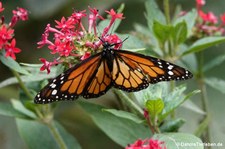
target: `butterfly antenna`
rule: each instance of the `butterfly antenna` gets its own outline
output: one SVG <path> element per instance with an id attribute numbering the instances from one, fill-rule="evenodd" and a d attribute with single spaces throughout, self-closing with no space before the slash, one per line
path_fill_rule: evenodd
<path id="1" fill-rule="evenodd" d="M 115 43 L 109 46 L 114 46 L 118 44 L 121 44 L 126 41 L 129 37 L 130 36 L 126 37 L 123 41 L 116 43 Z"/>

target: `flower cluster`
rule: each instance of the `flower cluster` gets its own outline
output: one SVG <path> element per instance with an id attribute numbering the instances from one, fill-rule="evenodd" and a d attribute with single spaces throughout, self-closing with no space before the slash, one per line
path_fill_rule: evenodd
<path id="1" fill-rule="evenodd" d="M 133 144 L 128 145 L 125 149 L 166 149 L 166 148 L 163 144 L 165 143 L 158 140 L 151 139 L 147 139 L 143 140 L 139 139 Z"/>
<path id="2" fill-rule="evenodd" d="M 60 63 L 68 67 L 69 67 L 81 60 L 83 60 L 102 49 L 102 41 L 105 41 L 111 44 L 115 44 L 115 49 L 119 49 L 122 45 L 121 40 L 116 34 L 109 34 L 110 29 L 117 19 L 123 19 L 123 13 L 117 13 L 112 9 L 109 11 L 104 11 L 112 17 L 108 25 L 103 30 L 102 34 L 97 34 L 97 19 L 104 20 L 104 19 L 99 13 L 97 9 L 89 7 L 90 14 L 86 14 L 86 10 L 80 11 L 74 11 L 71 16 L 66 18 L 62 17 L 60 21 L 55 20 L 56 24 L 54 28 L 49 24 L 46 26 L 45 31 L 42 35 L 42 40 L 38 44 L 38 49 L 46 45 L 47 45 L 49 50 L 51 54 L 57 54 L 58 58 L 51 62 L 48 61 L 43 58 L 39 59 L 42 61 L 43 65 L 40 70 L 47 70 L 48 74 L 50 71 L 50 67 Z M 83 18 L 88 18 L 88 26 L 86 30 L 82 22 Z M 53 36 L 53 40 L 49 40 L 51 33 Z"/>
<path id="3" fill-rule="evenodd" d="M 196 26 L 196 31 L 199 37 L 200 36 L 201 38 L 202 34 L 204 36 L 218 35 L 222 35 L 225 34 L 225 28 L 224 30 L 225 22 L 225 12 L 224 14 L 220 16 L 221 22 L 222 23 L 218 23 L 218 17 L 212 12 L 211 11 L 206 13 L 202 10 L 202 7 L 206 4 L 205 0 L 196 0 L 196 6 L 198 14 L 198 20 Z"/>
<path id="4" fill-rule="evenodd" d="M 17 10 L 13 10 L 13 16 L 9 24 L 6 24 L 4 21 L 4 16 L 1 16 L 0 23 L 0 51 L 5 50 L 5 56 L 7 57 L 9 56 L 15 60 L 16 58 L 15 54 L 21 52 L 21 50 L 20 49 L 16 47 L 16 41 L 14 37 L 14 30 L 13 28 L 18 21 L 21 20 L 23 21 L 28 20 L 28 14 L 27 10 L 26 10 L 22 8 L 17 8 Z M 2 4 L 0 1 L 0 14 L 3 10 L 4 12 L 4 7 L 3 9 Z"/>

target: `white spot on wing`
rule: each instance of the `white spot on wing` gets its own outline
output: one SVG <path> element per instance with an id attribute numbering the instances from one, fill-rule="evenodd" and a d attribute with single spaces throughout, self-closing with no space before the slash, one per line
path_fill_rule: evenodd
<path id="1" fill-rule="evenodd" d="M 52 95 L 56 95 L 57 91 L 55 88 L 52 92 Z"/>
<path id="2" fill-rule="evenodd" d="M 169 76 L 170 75 L 174 75 L 175 74 L 171 71 L 168 71 Z"/>
<path id="3" fill-rule="evenodd" d="M 173 65 L 169 65 L 168 68 L 170 70 L 172 70 L 174 66 Z"/>

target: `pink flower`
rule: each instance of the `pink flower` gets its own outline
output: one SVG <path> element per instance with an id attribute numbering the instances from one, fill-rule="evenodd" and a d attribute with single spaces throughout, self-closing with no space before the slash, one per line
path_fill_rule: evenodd
<path id="1" fill-rule="evenodd" d="M 9 57 L 8 56 L 15 60 L 16 58 L 15 54 L 18 53 L 22 52 L 21 51 L 20 49 L 16 47 L 16 39 L 12 37 L 14 37 L 14 31 L 13 27 L 19 19 L 23 20 L 27 20 L 28 18 L 27 14 L 25 9 L 21 8 L 16 8 L 19 10 L 17 11 L 13 11 L 13 16 L 10 23 L 8 24 L 7 25 L 4 21 L 4 16 L 1 17 L 0 22 L 0 50 L 5 49 L 5 57 Z M 0 2 L 0 12 L 1 12 L 5 9 L 3 8 L 2 7 L 2 2 Z"/>
<path id="2" fill-rule="evenodd" d="M 120 49 L 122 45 L 121 39 L 115 34 L 111 35 L 107 35 L 108 31 L 116 19 L 123 19 L 123 13 L 117 13 L 112 9 L 108 12 L 111 16 L 111 20 L 108 26 L 105 27 L 103 34 L 97 33 L 97 23 L 98 19 L 105 19 L 99 14 L 97 9 L 89 7 L 90 13 L 86 15 L 86 10 L 80 11 L 79 12 L 75 11 L 68 18 L 62 17 L 60 21 L 55 20 L 56 24 L 54 27 L 49 24 L 48 23 L 42 36 L 42 40 L 38 42 L 38 49 L 46 45 L 50 51 L 51 54 L 57 54 L 58 58 L 57 59 L 63 64 L 71 66 L 77 63 L 78 61 L 83 60 L 91 56 L 91 54 L 97 53 L 97 51 L 102 50 L 103 46 L 101 41 L 99 37 L 105 41 L 113 45 L 115 49 Z M 48 74 L 50 71 L 50 65 L 48 61 L 42 59 L 44 64 L 40 70 L 47 70 Z M 89 19 L 88 20 L 88 31 L 83 24 L 85 18 Z"/>
<path id="3" fill-rule="evenodd" d="M 225 12 L 224 14 L 220 16 L 220 18 L 222 22 L 223 25 L 225 25 Z"/>
<path id="4" fill-rule="evenodd" d="M 85 14 L 86 10 L 84 10 L 82 11 L 77 12 L 75 11 L 72 15 L 72 17 L 79 21 L 79 23 L 82 18 L 88 16 Z"/>
<path id="5" fill-rule="evenodd" d="M 115 34 L 111 34 L 113 35 L 109 35 L 104 38 L 104 41 L 108 42 L 108 43 L 116 45 L 114 47 L 114 49 L 120 49 L 122 46 L 122 40 Z"/>
<path id="6" fill-rule="evenodd" d="M 89 26 L 88 31 L 90 34 L 93 27 L 94 31 L 94 34 L 97 35 L 96 26 L 96 19 L 98 18 L 102 20 L 104 20 L 104 18 L 100 15 L 99 14 L 97 9 L 95 8 L 93 8 L 89 7 L 89 10 L 93 13 L 89 15 L 89 20 L 88 18 Z"/>
<path id="7" fill-rule="evenodd" d="M 89 52 L 85 52 L 85 53 L 81 58 L 81 60 L 84 60 L 90 57 L 91 55 L 91 53 Z"/>
<path id="8" fill-rule="evenodd" d="M 16 59 L 15 54 L 16 53 L 18 53 L 22 51 L 20 49 L 15 47 L 16 43 L 16 40 L 14 39 L 12 39 L 11 43 L 6 45 L 5 44 L 6 55 L 4 56 L 8 57 L 9 56 L 15 60 Z"/>
<path id="9" fill-rule="evenodd" d="M 73 19 L 70 19 L 66 20 L 65 17 L 62 17 L 61 21 L 60 22 L 56 20 L 54 21 L 57 23 L 56 28 L 63 29 L 61 30 L 66 30 L 75 28 L 74 24 L 75 24 Z"/>
<path id="10" fill-rule="evenodd" d="M 148 139 L 143 140 L 139 139 L 133 144 L 128 145 L 125 149 L 166 149 L 166 148 L 163 144 L 165 143 L 158 140 L 151 139 L 147 140 Z"/>
<path id="11" fill-rule="evenodd" d="M 4 8 L 2 6 L 2 2 L 0 2 L 0 12 L 4 11 Z"/>
<path id="12" fill-rule="evenodd" d="M 202 6 L 205 5 L 205 0 L 196 0 L 196 2 L 198 6 Z"/>
<path id="13" fill-rule="evenodd" d="M 213 12 L 204 13 L 203 11 L 199 11 L 199 14 L 202 19 L 206 22 L 208 22 L 214 24 L 218 23 L 218 19 L 217 18 L 214 14 Z"/>
<path id="14" fill-rule="evenodd" d="M 50 62 L 43 58 L 38 59 L 43 63 L 42 68 L 41 66 L 40 71 L 48 70 L 47 71 L 48 75 L 50 73 L 50 69 L 52 65 L 55 65 L 60 63 L 55 60 L 52 62 Z"/>
<path id="15" fill-rule="evenodd" d="M 16 26 L 14 25 L 20 20 L 24 21 L 28 20 L 28 11 L 25 9 L 21 8 L 17 8 L 17 10 L 13 10 L 12 13 L 13 11 L 13 16 L 9 25 L 10 25 L 10 27 Z"/>
<path id="16" fill-rule="evenodd" d="M 102 37 L 106 35 L 114 22 L 115 22 L 116 19 L 124 19 L 124 18 L 122 13 L 117 13 L 112 9 L 109 11 L 104 11 L 107 13 L 110 15 L 111 15 L 111 19 L 109 25 L 105 28 L 103 32 Z"/>
<path id="17" fill-rule="evenodd" d="M 5 27 L 7 26 L 3 24 L 4 25 L 0 26 L 0 41 L 5 42 L 8 40 L 9 40 L 13 37 L 14 31 L 13 29 Z"/>

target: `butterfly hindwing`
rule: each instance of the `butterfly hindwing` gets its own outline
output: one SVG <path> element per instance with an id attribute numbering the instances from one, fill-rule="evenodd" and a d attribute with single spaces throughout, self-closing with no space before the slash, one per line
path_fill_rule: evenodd
<path id="1" fill-rule="evenodd" d="M 142 89 L 147 88 L 149 84 L 148 79 L 145 75 L 142 70 L 137 67 L 134 63 L 129 60 L 126 60 L 120 57 L 117 52 L 115 52 L 115 56 L 113 62 L 112 78 L 114 87 L 117 88 L 130 92 L 134 91 L 138 91 Z"/>
<path id="2" fill-rule="evenodd" d="M 83 96 L 85 98 L 95 98 L 100 96 L 106 93 L 111 87 L 111 73 L 107 64 L 107 59 L 103 58 L 102 59 L 98 67 L 90 80 L 90 81 L 87 85 L 85 89 L 85 93 L 84 91 Z"/>

